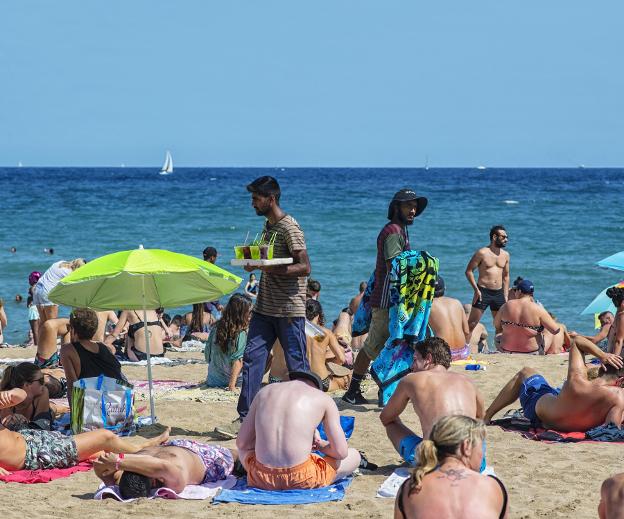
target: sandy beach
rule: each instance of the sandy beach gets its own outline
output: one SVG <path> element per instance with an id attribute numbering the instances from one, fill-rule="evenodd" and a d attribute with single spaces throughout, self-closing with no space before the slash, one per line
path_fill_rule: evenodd
<path id="1" fill-rule="evenodd" d="M 393 500 L 375 498 L 376 490 L 383 481 L 400 463 L 378 420 L 379 411 L 375 405 L 347 408 L 339 405 L 342 414 L 356 416 L 355 431 L 350 444 L 366 453 L 369 459 L 381 466 L 377 472 L 364 472 L 355 479 L 342 502 L 308 505 L 271 507 L 267 506 L 213 505 L 208 501 L 190 501 L 142 500 L 127 505 L 110 500 L 102 502 L 92 500 L 99 483 L 93 472 L 77 473 L 68 478 L 38 485 L 4 484 L 0 493 L 0 504 L 6 517 L 23 517 L 24 509 L 15 503 L 28 503 L 29 514 L 39 517 L 63 516 L 69 519 L 82 518 L 97 511 L 111 518 L 176 516 L 194 518 L 231 516 L 269 518 L 277 514 L 296 514 L 300 517 L 391 517 Z M 619 444 L 547 444 L 524 439 L 519 434 L 506 432 L 497 427 L 488 427 L 487 460 L 505 483 L 510 495 L 510 518 L 566 518 L 572 516 L 585 518 L 596 517 L 600 484 L 607 477 L 621 470 L 624 454 Z M 218 442 L 211 432 L 217 426 L 235 418 L 236 396 L 225 391 L 192 389 L 167 392 L 158 396 L 156 407 L 160 424 L 172 426 L 172 437 L 185 437 L 234 447 L 234 441 Z M 524 364 L 538 369 L 555 385 L 560 385 L 566 376 L 567 356 L 481 355 L 478 359 L 488 362 L 487 371 L 465 372 L 477 382 L 488 406 L 499 389 Z M 206 366 L 199 363 L 170 367 L 154 366 L 154 378 L 200 382 L 205 378 Z M 0 349 L 0 357 L 22 358 L 34 354 L 34 349 Z M 146 367 L 123 366 L 129 379 L 146 379 Z M 171 353 L 170 358 L 203 358 L 201 353 Z M 157 426 L 139 430 L 140 436 L 151 437 L 161 430 Z M 414 414 L 406 412 L 406 422 L 418 430 Z M 366 396 L 372 400 L 376 395 L 374 383 L 369 383 Z M 144 407 L 147 403 L 139 400 L 136 407 Z"/>

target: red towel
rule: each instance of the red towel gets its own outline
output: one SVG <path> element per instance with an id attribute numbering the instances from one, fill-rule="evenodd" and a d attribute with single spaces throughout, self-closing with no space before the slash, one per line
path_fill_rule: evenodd
<path id="1" fill-rule="evenodd" d="M 90 470 L 92 467 L 92 463 L 88 462 L 82 462 L 77 465 L 67 468 L 44 469 L 36 470 L 20 470 L 11 472 L 9 475 L 5 476 L 0 475 L 0 481 L 7 482 L 7 483 L 12 482 L 29 484 L 36 483 L 46 483 L 56 479 L 65 478 L 76 472 L 82 472 Z"/>

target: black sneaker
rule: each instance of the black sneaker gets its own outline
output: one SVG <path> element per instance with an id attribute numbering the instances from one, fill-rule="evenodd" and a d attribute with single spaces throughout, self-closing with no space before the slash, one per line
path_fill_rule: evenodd
<path id="1" fill-rule="evenodd" d="M 365 405 L 369 403 L 360 390 L 359 389 L 354 391 L 348 391 L 342 396 L 342 401 L 347 403 L 351 405 Z"/>

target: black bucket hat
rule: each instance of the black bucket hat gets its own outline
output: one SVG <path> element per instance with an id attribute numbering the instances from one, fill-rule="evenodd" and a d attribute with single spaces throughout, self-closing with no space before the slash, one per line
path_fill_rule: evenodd
<path id="1" fill-rule="evenodd" d="M 388 219 L 392 219 L 393 207 L 395 204 L 399 204 L 404 202 L 413 201 L 417 201 L 417 205 L 416 216 L 420 215 L 424 211 L 428 204 L 428 200 L 426 197 L 418 196 L 414 190 L 408 188 L 404 188 L 397 192 L 396 192 L 389 205 L 388 212 Z"/>
<path id="2" fill-rule="evenodd" d="M 312 381 L 319 390 L 323 391 L 323 386 L 321 378 L 313 372 L 301 371 L 289 371 L 289 378 L 291 381 L 299 379 L 304 380 Z"/>

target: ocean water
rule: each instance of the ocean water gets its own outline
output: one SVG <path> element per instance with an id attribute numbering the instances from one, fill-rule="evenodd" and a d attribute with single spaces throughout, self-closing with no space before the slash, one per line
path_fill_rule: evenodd
<path id="1" fill-rule="evenodd" d="M 262 219 L 253 211 L 245 185 L 255 178 L 267 174 L 277 177 L 282 187 L 282 207 L 297 219 L 305 232 L 314 277 L 322 283 L 321 301 L 328 319 L 333 319 L 357 292 L 359 282 L 368 278 L 374 266 L 376 236 L 386 221 L 387 204 L 395 191 L 407 185 L 429 199 L 429 206 L 409 229 L 412 246 L 438 257 L 449 295 L 469 303 L 473 293 L 464 275 L 465 266 L 476 249 L 487 244 L 490 226 L 503 223 L 510 237 L 511 279 L 519 275 L 534 281 L 537 298 L 567 326 L 587 333 L 593 330 L 593 318 L 579 314 L 598 292 L 624 278 L 624 274 L 595 267 L 597 261 L 624 248 L 624 221 L 620 215 L 624 192 L 624 169 L 461 169 L 227 168 L 179 168 L 170 176 L 160 176 L 155 168 L 2 168 L 0 174 L 0 297 L 4 299 L 9 321 L 5 334 L 10 343 L 24 340 L 28 328 L 26 304 L 28 274 L 34 270 L 44 271 L 54 261 L 78 257 L 93 258 L 112 252 L 139 247 L 162 248 L 198 256 L 208 244 L 219 250 L 217 264 L 245 278 L 246 272 L 229 265 L 234 246 L 261 229 Z M 25 296 L 21 305 L 14 302 L 16 293 Z M 483 322 L 491 329 L 491 317 L 486 315 Z M 43 250 L 53 246 L 53 257 Z"/>

